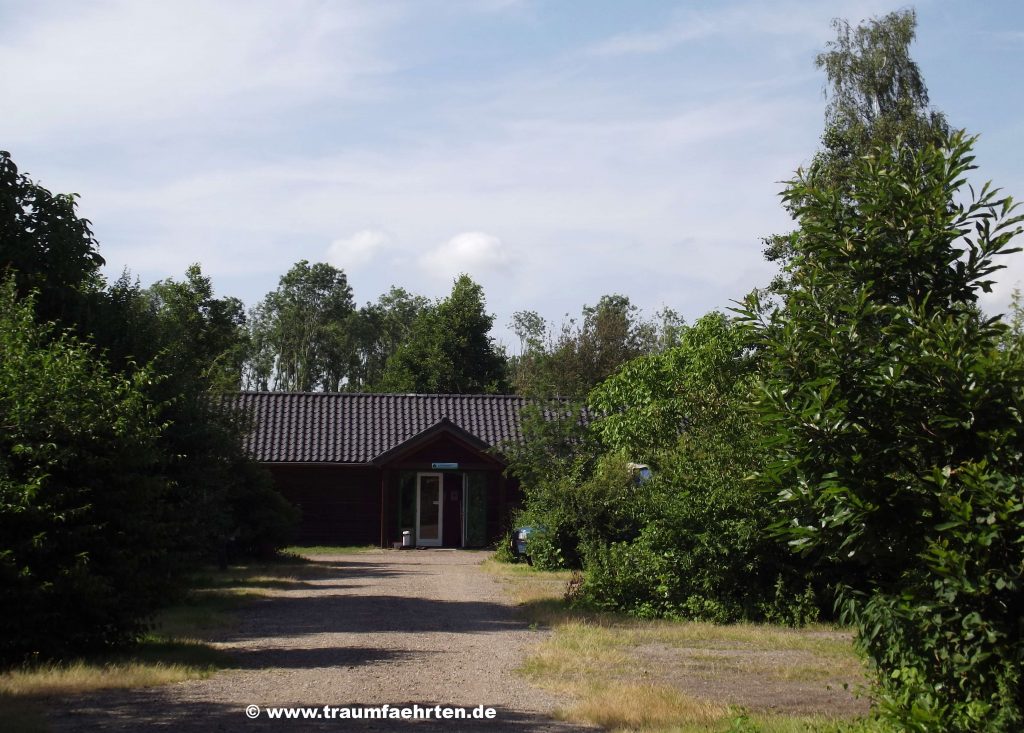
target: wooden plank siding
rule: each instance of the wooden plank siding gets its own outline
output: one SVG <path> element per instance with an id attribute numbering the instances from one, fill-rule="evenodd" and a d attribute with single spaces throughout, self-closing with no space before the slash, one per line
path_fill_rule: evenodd
<path id="1" fill-rule="evenodd" d="M 273 476 L 278 490 L 302 512 L 295 540 L 298 544 L 359 545 L 376 545 L 380 543 L 381 493 L 381 470 L 374 466 L 286 465 L 272 464 L 267 466 Z"/>
<path id="2" fill-rule="evenodd" d="M 403 475 L 419 472 L 436 472 L 432 463 L 458 463 L 458 470 L 440 472 L 462 475 L 463 470 L 486 473 L 486 532 L 488 544 L 497 541 L 510 529 L 511 513 L 520 505 L 521 497 L 517 482 L 503 476 L 504 465 L 496 457 L 476 449 L 454 436 L 443 433 L 383 466 L 364 466 L 297 463 L 293 464 L 266 464 L 280 493 L 301 511 L 301 517 L 295 540 L 299 545 L 376 545 L 386 547 L 401 539 L 399 484 Z M 454 528 L 446 520 L 445 546 L 453 546 Z M 456 521 L 453 507 L 445 519 Z M 405 516 L 401 521 L 407 525 L 411 518 Z"/>

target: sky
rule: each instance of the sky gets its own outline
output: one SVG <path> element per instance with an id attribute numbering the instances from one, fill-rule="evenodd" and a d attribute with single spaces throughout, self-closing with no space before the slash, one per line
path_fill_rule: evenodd
<path id="1" fill-rule="evenodd" d="M 233 295 L 253 306 L 297 260 L 325 261 L 345 270 L 360 305 L 395 286 L 442 298 L 462 271 L 483 285 L 498 340 L 517 350 L 509 325 L 515 310 L 536 310 L 555 324 L 606 294 L 625 294 L 649 315 L 667 305 L 690 321 L 768 283 L 775 269 L 762 259 L 762 238 L 792 228 L 777 196 L 786 181 L 815 154 L 824 121 L 824 78 L 813 59 L 833 35 L 832 17 L 858 21 L 909 6 L 879 1 L 692 2 L 592 0 L 178 0 L 0 1 L 0 149 L 8 150 L 21 170 L 54 192 L 78 192 L 80 213 L 91 220 L 110 278 L 127 268 L 145 284 L 182 274 L 198 261 L 220 295 Z M 1024 2 L 918 1 L 918 38 L 912 52 L 929 87 L 931 102 L 953 125 L 978 134 L 976 181 L 991 180 L 1010 194 L 1024 197 Z M 989 313 L 1004 311 L 1014 285 L 1024 284 L 1024 253 L 1007 257 L 994 292 L 982 300 Z"/>

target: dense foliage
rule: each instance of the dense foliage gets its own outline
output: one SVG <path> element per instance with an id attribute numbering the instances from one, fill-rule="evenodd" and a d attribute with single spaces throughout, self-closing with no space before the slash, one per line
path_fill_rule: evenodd
<path id="1" fill-rule="evenodd" d="M 972 196 L 964 177 L 972 168 L 971 139 L 957 132 L 941 147 L 884 147 L 860 162 L 841 191 L 813 171 L 791 182 L 787 192 L 801 228 L 782 305 L 776 308 L 750 298 L 747 314 L 768 364 L 761 406 L 777 451 L 766 473 L 779 488 L 779 504 L 788 517 L 780 527 L 794 547 L 847 566 L 839 597 L 844 617 L 858 625 L 860 643 L 876 664 L 882 706 L 903 728 L 925 730 L 1005 730 L 1021 724 L 1022 592 L 1024 517 L 1022 490 L 1024 363 L 1020 350 L 999 348 L 1007 326 L 981 315 L 975 304 L 997 264 L 1020 227 L 1011 202 L 987 186 Z"/>
<path id="2" fill-rule="evenodd" d="M 774 520 L 772 501 L 749 476 L 763 465 L 765 435 L 752 414 L 747 397 L 758 365 L 744 345 L 744 334 L 727 317 L 713 312 L 680 332 L 679 345 L 661 354 L 636 360 L 592 392 L 589 401 L 596 414 L 593 429 L 604 446 L 653 465 L 654 478 L 636 488 L 645 495 L 638 520 L 642 530 L 627 542 L 606 536 L 606 543 L 591 548 L 585 595 L 597 605 L 647 616 L 668 616 L 724 621 L 771 618 L 794 623 L 817 616 L 813 591 L 807 591 L 808 579 L 766 530 Z"/>
<path id="3" fill-rule="evenodd" d="M 407 339 L 397 347 L 386 362 L 381 381 L 382 391 L 393 392 L 442 393 L 501 393 L 507 391 L 505 356 L 489 334 L 494 320 L 487 312 L 482 288 L 465 274 L 456 280 L 448 297 L 441 300 L 433 307 L 420 310 L 410 327 Z"/>
<path id="4" fill-rule="evenodd" d="M 247 429 L 246 416 L 235 414 L 221 396 L 237 389 L 247 342 L 244 311 L 238 299 L 215 297 L 210 279 L 194 264 L 181 281 L 166 279 L 144 289 L 124 276 L 95 296 L 94 317 L 76 329 L 90 333 L 90 341 L 102 349 L 103 359 L 117 371 L 133 370 L 135 364 L 147 364 L 160 377 L 147 385 L 147 394 L 156 406 L 158 420 L 166 426 L 162 434 L 160 472 L 170 482 L 177 523 L 173 541 L 195 561 L 212 557 L 223 559 L 232 554 L 265 554 L 288 539 L 296 513 L 271 486 L 265 472 L 243 453 L 241 437 Z"/>
<path id="5" fill-rule="evenodd" d="M 679 316 L 669 309 L 663 309 L 656 319 L 644 319 L 626 295 L 603 295 L 595 306 L 584 306 L 579 320 L 569 319 L 563 322 L 557 334 L 553 333 L 547 321 L 534 311 L 519 311 L 513 315 L 512 328 L 520 340 L 520 353 L 510 360 L 510 370 L 514 387 L 518 394 L 541 398 L 559 397 L 583 400 L 590 390 L 635 358 L 660 351 L 674 343 L 682 322 Z"/>
<path id="6" fill-rule="evenodd" d="M 512 463 L 525 482 L 528 504 L 522 519 L 544 530 L 529 542 L 546 565 L 584 564 L 588 572 L 579 598 L 599 607 L 641 615 L 731 620 L 751 617 L 798 624 L 833 611 L 856 628 L 858 642 L 875 669 L 879 724 L 896 730 L 1007 731 L 1023 726 L 1024 504 L 1022 485 L 1024 373 L 1020 297 L 1007 320 L 985 317 L 977 303 L 1021 227 L 1011 200 L 986 185 L 976 192 L 965 183 L 973 167 L 972 138 L 949 129 L 943 116 L 930 108 L 923 80 L 908 51 L 916 22 L 912 11 L 900 11 L 853 28 L 837 21 L 838 38 L 818 60 L 832 86 L 823 149 L 785 191 L 784 203 L 797 222 L 793 234 L 770 239 L 767 255 L 784 266 L 771 288 L 748 295 L 737 323 L 712 315 L 682 330 L 673 349 L 630 360 L 589 392 L 589 426 L 567 418 L 562 429 L 532 428 L 533 457 Z M 629 486 L 627 461 L 648 462 L 655 478 Z"/>
<path id="7" fill-rule="evenodd" d="M 18 294 L 23 297 L 33 292 L 36 311 L 41 321 L 58 320 L 68 323 L 81 316 L 84 307 L 83 288 L 94 281 L 98 267 L 104 264 L 88 221 L 76 215 L 76 194 L 55 195 L 19 171 L 8 152 L 0 150 L 0 275 L 14 277 Z"/>
<path id="8" fill-rule="evenodd" d="M 197 563 L 244 553 L 266 554 L 286 541 L 296 512 L 275 492 L 265 472 L 244 454 L 241 441 L 246 418 L 233 412 L 220 393 L 237 388 L 246 345 L 243 309 L 235 298 L 215 298 L 210 280 L 194 265 L 184 281 L 164 280 L 144 290 L 126 275 L 107 286 L 98 271 L 101 260 L 87 222 L 76 217 L 73 197 L 56 196 L 20 175 L 4 154 L 0 193 L 3 204 L 0 250 L 4 261 L 0 412 L 0 521 L 1 623 L 4 631 L 1 658 L 13 661 L 32 654 L 53 655 L 130 637 L 159 603 L 168 603 L 175 579 Z"/>
<path id="9" fill-rule="evenodd" d="M 302 259 L 281 277 L 278 288 L 267 295 L 252 311 L 251 336 L 248 381 L 252 388 L 264 390 L 271 388 L 296 391 L 310 391 L 317 389 L 337 391 L 348 378 L 353 359 L 354 348 L 347 325 L 355 310 L 351 290 L 344 272 L 325 263 L 313 263 Z"/>
<path id="10" fill-rule="evenodd" d="M 161 603 L 181 559 L 168 551 L 174 523 L 168 503 L 171 487 L 159 473 L 161 424 L 145 390 L 155 375 L 144 369 L 122 376 L 110 373 L 93 355 L 89 346 L 34 321 L 32 299 L 18 299 L 10 278 L 0 285 L 0 585 L 4 591 L 0 610 L 0 660 L 11 661 L 33 652 L 49 655 L 121 639 L 139 628 L 140 622 Z"/>
<path id="11" fill-rule="evenodd" d="M 746 400 L 756 371 L 755 358 L 745 349 L 744 334 L 727 317 L 714 312 L 677 332 L 677 345 L 661 353 L 635 359 L 591 392 L 585 427 L 566 410 L 564 420 L 528 424 L 529 448 L 514 456 L 513 469 L 524 481 L 528 508 L 519 521 L 542 529 L 529 538 L 532 560 L 542 566 L 586 566 L 587 572 L 582 598 L 594 606 L 642 615 L 727 621 L 744 618 L 802 622 L 817 616 L 816 592 L 807 588 L 811 578 L 766 531 L 776 519 L 770 499 L 749 476 L 764 464 L 764 436 Z M 641 482 L 631 463 L 650 464 L 654 478 Z"/>
<path id="12" fill-rule="evenodd" d="M 351 337 L 356 346 L 353 364 L 345 384 L 345 390 L 367 392 L 383 390 L 383 380 L 388 361 L 411 336 L 414 325 L 420 322 L 421 317 L 434 307 L 434 303 L 424 296 L 412 294 L 402 288 L 393 286 L 388 292 L 381 295 L 376 302 L 368 303 L 357 311 L 354 318 L 350 320 Z"/>

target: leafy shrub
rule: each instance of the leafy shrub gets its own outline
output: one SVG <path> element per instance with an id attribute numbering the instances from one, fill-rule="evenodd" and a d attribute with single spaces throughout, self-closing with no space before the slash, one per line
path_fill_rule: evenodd
<path id="1" fill-rule="evenodd" d="M 852 171 L 849 190 L 833 191 L 812 172 L 792 182 L 786 194 L 801 224 L 783 303 L 776 310 L 750 298 L 747 311 L 757 345 L 773 368 L 764 384 L 762 408 L 777 451 L 765 474 L 775 482 L 785 520 L 777 526 L 794 547 L 845 569 L 839 604 L 843 618 L 858 625 L 858 642 L 874 662 L 880 712 L 901 730 L 984 731 L 1015 730 L 1024 725 L 1022 590 L 1024 518 L 1024 352 L 1005 346 L 1006 326 L 982 316 L 976 305 L 979 293 L 989 289 L 996 255 L 1011 252 L 1010 241 L 1022 229 L 1011 204 L 986 185 L 977 193 L 965 191 L 965 177 L 972 168 L 971 139 L 955 132 L 940 146 L 879 148 Z"/>
<path id="2" fill-rule="evenodd" d="M 85 344 L 34 323 L 32 299 L 17 300 L 12 280 L 0 285 L 0 471 L 0 660 L 11 662 L 36 654 L 48 656 L 122 639 L 140 629 L 146 617 L 164 600 L 182 560 L 165 549 L 171 545 L 173 519 L 167 510 L 168 485 L 160 475 L 157 442 L 161 429 L 143 389 L 152 376 L 144 369 L 129 377 L 110 375 Z"/>
<path id="3" fill-rule="evenodd" d="M 599 543 L 587 557 L 586 597 L 596 605 L 643 616 L 670 616 L 721 622 L 772 617 L 797 623 L 814 616 L 814 609 L 801 608 L 808 581 L 823 582 L 807 574 L 806 563 L 792 557 L 768 530 L 779 516 L 762 484 L 748 478 L 763 465 L 766 455 L 765 434 L 749 404 L 749 391 L 758 365 L 743 345 L 743 332 L 721 314 L 710 314 L 681 332 L 678 346 L 662 355 L 632 363 L 597 389 L 591 397 L 602 412 L 593 425 L 607 444 L 645 456 L 656 467 L 654 478 L 645 485 L 645 501 L 636 514 L 642 528 L 633 541 Z"/>
<path id="4" fill-rule="evenodd" d="M 807 625 L 818 621 L 821 615 L 820 605 L 813 586 L 810 582 L 801 593 L 797 594 L 792 591 L 791 584 L 786 583 L 781 574 L 776 581 L 774 589 L 774 595 L 770 602 L 762 604 L 760 608 L 760 614 L 765 622 L 798 627 Z"/>
<path id="5" fill-rule="evenodd" d="M 527 509 L 519 523 L 544 529 L 530 537 L 533 561 L 542 567 L 586 567 L 588 572 L 579 598 L 590 605 L 645 617 L 682 617 L 723 622 L 772 615 L 797 624 L 816 615 L 804 606 L 809 577 L 802 562 L 793 558 L 767 531 L 776 518 L 770 497 L 747 477 L 764 464 L 764 432 L 747 403 L 757 360 L 745 349 L 743 332 L 723 314 L 712 313 L 680 331 L 677 345 L 663 353 L 632 361 L 591 393 L 592 420 L 582 435 L 543 425 L 533 453 L 523 456 L 518 463 L 525 466 Z M 626 463 L 643 460 L 655 467 L 654 479 L 637 486 Z M 784 592 L 771 584 L 783 577 Z"/>
<path id="6" fill-rule="evenodd" d="M 499 541 L 493 557 L 495 561 L 508 564 L 512 564 L 518 562 L 518 557 L 513 553 L 511 548 L 512 538 L 511 532 L 506 532 Z"/>
<path id="7" fill-rule="evenodd" d="M 819 618 L 817 595 L 809 585 L 800 591 L 801 577 L 791 570 L 783 573 L 775 559 L 780 552 L 769 542 L 742 551 L 735 537 L 723 536 L 718 546 L 714 545 L 715 526 L 711 526 L 698 546 L 681 525 L 660 522 L 646 526 L 636 540 L 591 549 L 587 556 L 587 572 L 582 598 L 588 605 L 606 610 L 623 612 L 643 618 L 681 618 L 719 623 L 727 623 L 743 620 L 761 620 L 802 626 Z M 775 585 L 764 581 L 777 572 Z"/>
<path id="8" fill-rule="evenodd" d="M 583 549 L 589 544 L 630 539 L 638 534 L 648 495 L 646 486 L 637 484 L 625 456 L 617 453 L 598 457 L 592 471 L 584 459 L 576 462 L 570 471 L 561 475 L 542 478 L 533 485 L 525 487 L 528 508 L 517 519 L 518 526 L 529 526 L 534 529 L 528 540 L 528 551 L 535 566 L 547 569 L 581 566 Z"/>
<path id="9" fill-rule="evenodd" d="M 243 455 L 238 455 L 233 463 L 234 480 L 228 487 L 225 513 L 231 524 L 227 549 L 229 555 L 248 557 L 272 558 L 278 550 L 291 542 L 298 519 L 298 510 L 275 489 L 272 477 L 266 469 Z"/>

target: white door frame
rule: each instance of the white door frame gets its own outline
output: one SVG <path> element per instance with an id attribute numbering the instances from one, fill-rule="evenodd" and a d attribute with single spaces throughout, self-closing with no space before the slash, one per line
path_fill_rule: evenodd
<path id="1" fill-rule="evenodd" d="M 417 474 L 416 489 L 416 545 L 427 547 L 441 547 L 443 539 L 443 518 L 444 496 L 444 481 L 442 473 L 428 472 L 421 472 Z M 421 502 L 421 485 L 423 477 L 436 477 L 438 481 L 437 495 L 438 507 L 438 527 L 437 538 L 424 540 L 420 534 Z"/>

